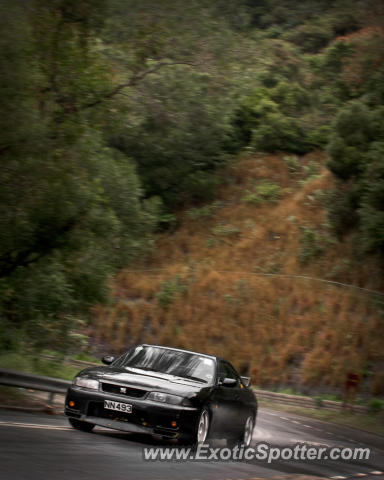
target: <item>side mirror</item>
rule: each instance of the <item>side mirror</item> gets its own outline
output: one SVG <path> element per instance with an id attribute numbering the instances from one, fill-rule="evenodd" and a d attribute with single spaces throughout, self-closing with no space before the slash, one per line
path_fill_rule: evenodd
<path id="1" fill-rule="evenodd" d="M 251 379 L 250 377 L 242 376 L 240 377 L 243 384 L 247 387 L 249 387 L 251 384 Z"/>
<path id="2" fill-rule="evenodd" d="M 111 355 L 106 355 L 102 358 L 102 362 L 107 365 L 110 365 L 115 359 L 115 357 Z"/>
<path id="3" fill-rule="evenodd" d="M 219 383 L 223 386 L 229 387 L 233 387 L 236 386 L 237 382 L 236 379 L 230 378 L 225 378 Z"/>

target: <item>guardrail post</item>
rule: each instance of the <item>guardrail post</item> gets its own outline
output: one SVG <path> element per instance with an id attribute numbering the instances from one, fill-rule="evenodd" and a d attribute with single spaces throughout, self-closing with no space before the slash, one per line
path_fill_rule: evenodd
<path id="1" fill-rule="evenodd" d="M 49 406 L 53 406 L 53 405 L 55 394 L 54 392 L 49 392 L 48 400 L 48 404 Z"/>
<path id="2" fill-rule="evenodd" d="M 44 408 L 45 413 L 49 414 L 53 414 L 54 412 L 54 408 L 53 404 L 55 393 L 53 392 L 49 392 L 48 399 L 48 401 Z"/>

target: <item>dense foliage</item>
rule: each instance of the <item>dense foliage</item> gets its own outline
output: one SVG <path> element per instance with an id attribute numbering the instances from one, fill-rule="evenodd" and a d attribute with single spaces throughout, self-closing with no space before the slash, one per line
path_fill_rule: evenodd
<path id="1" fill-rule="evenodd" d="M 23 335 L 28 344 L 40 346 L 53 345 L 65 351 L 70 343 L 69 333 L 77 328 L 95 303 L 107 301 L 109 279 L 114 273 L 151 249 L 153 232 L 157 225 L 172 218 L 167 210 L 183 202 L 210 196 L 217 182 L 212 171 L 224 161 L 230 148 L 227 134 L 230 128 L 231 94 L 224 103 L 219 97 L 228 93 L 229 81 L 219 78 L 219 59 L 226 44 L 229 30 L 216 17 L 216 10 L 203 0 L 192 2 L 186 8 L 171 0 L 162 4 L 149 0 L 143 3 L 116 0 L 108 3 L 97 0 L 36 0 L 29 2 L 2 2 L 1 10 L 4 26 L 0 34 L 1 66 L 0 91 L 1 115 L 0 152 L 2 158 L 0 203 L 0 223 L 2 234 L 0 245 L 0 318 L 3 347 L 13 348 Z"/>
<path id="2" fill-rule="evenodd" d="M 291 176 L 318 171 L 319 166 L 303 162 L 300 156 L 324 148 L 336 187 L 328 202 L 330 223 L 339 240 L 353 234 L 361 258 L 383 254 L 384 238 L 384 133 L 384 32 L 384 12 L 381 4 L 372 0 L 359 0 L 351 4 L 345 0 L 305 0 L 294 5 L 288 0 L 191 0 L 186 4 L 180 1 L 86 0 L 4 0 L 0 6 L 3 26 L 0 32 L 0 83 L 0 163 L 0 347 L 11 349 L 24 345 L 43 348 L 49 345 L 65 352 L 80 340 L 72 332 L 84 331 L 94 305 L 110 301 L 110 283 L 115 273 L 151 252 L 155 232 L 173 225 L 180 209 L 194 204 L 198 213 L 201 202 L 212 200 L 223 177 L 216 170 L 237 153 L 285 152 Z M 266 201 L 277 203 L 284 194 L 274 178 L 261 178 L 261 182 L 246 186 L 241 203 L 256 206 Z M 323 254 L 331 243 L 323 232 L 314 232 L 308 225 L 301 225 L 301 268 L 310 263 L 307 258 Z M 229 223 L 213 227 L 208 243 L 212 246 L 225 242 L 223 237 L 240 237 L 240 230 Z M 169 290 L 179 296 L 178 283 L 169 283 L 159 293 L 163 308 L 168 306 Z M 229 185 L 234 179 L 223 178 Z"/>

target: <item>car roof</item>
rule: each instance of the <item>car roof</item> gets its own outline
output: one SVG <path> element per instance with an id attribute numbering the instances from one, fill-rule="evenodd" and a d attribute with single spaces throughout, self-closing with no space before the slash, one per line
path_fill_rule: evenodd
<path id="1" fill-rule="evenodd" d="M 138 346 L 140 346 L 161 348 L 175 351 L 184 352 L 194 354 L 205 357 L 217 360 L 221 359 L 220 358 L 216 356 L 193 351 L 184 349 L 182 349 L 171 347 L 159 345 L 146 344 L 142 344 Z"/>

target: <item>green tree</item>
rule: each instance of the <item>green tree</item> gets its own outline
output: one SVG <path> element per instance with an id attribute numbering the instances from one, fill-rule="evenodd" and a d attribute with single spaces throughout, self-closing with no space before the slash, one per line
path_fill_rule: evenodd
<path id="1" fill-rule="evenodd" d="M 5 73 L 0 82 L 0 100 L 3 111 L 4 128 L 0 131 L 0 151 L 2 158 L 0 177 L 0 226 L 2 233 L 0 244 L 0 321 L 3 326 L 24 331 L 33 342 L 65 348 L 65 341 L 57 334 L 77 315 L 85 315 L 94 303 L 106 298 L 108 277 L 150 247 L 152 231 L 156 222 L 155 205 L 142 202 L 143 193 L 132 161 L 106 146 L 102 133 L 105 104 L 97 101 L 93 109 L 88 106 L 114 87 L 98 49 L 97 32 L 101 27 L 104 9 L 103 2 L 88 0 L 77 2 L 39 0 L 31 10 L 23 3 L 2 6 L 7 21 L 0 35 L 2 69 Z M 40 325 L 53 334 L 42 337 L 36 325 Z"/>
<path id="2" fill-rule="evenodd" d="M 289 87 L 284 83 L 280 83 L 272 89 L 260 88 L 248 96 L 244 97 L 238 109 L 235 124 L 238 141 L 251 146 L 258 151 L 284 151 L 296 153 L 305 153 L 311 148 L 306 139 L 307 131 L 299 122 L 300 104 L 305 103 L 305 95 L 295 96 L 300 91 L 300 87 Z"/>
<path id="3" fill-rule="evenodd" d="M 180 65 L 162 70 L 147 77 L 135 90 L 126 119 L 122 121 L 120 126 L 108 131 L 111 145 L 135 159 L 147 196 L 160 196 L 169 208 L 184 202 L 210 197 L 216 183 L 215 168 L 226 160 L 228 147 L 230 142 L 230 123 L 232 104 L 230 99 L 224 100 L 226 88 L 217 84 L 210 75 L 198 72 L 190 67 Z"/>
<path id="4" fill-rule="evenodd" d="M 330 219 L 337 234 L 341 237 L 353 228 L 357 230 L 360 248 L 363 252 L 376 253 L 381 255 L 384 253 L 383 220 L 383 170 L 382 165 L 384 138 L 384 107 L 372 108 L 359 101 L 354 101 L 341 110 L 335 120 L 333 127 L 333 132 L 328 148 L 329 159 L 328 166 L 338 180 L 339 186 L 334 193 L 333 201 L 330 205 Z"/>

